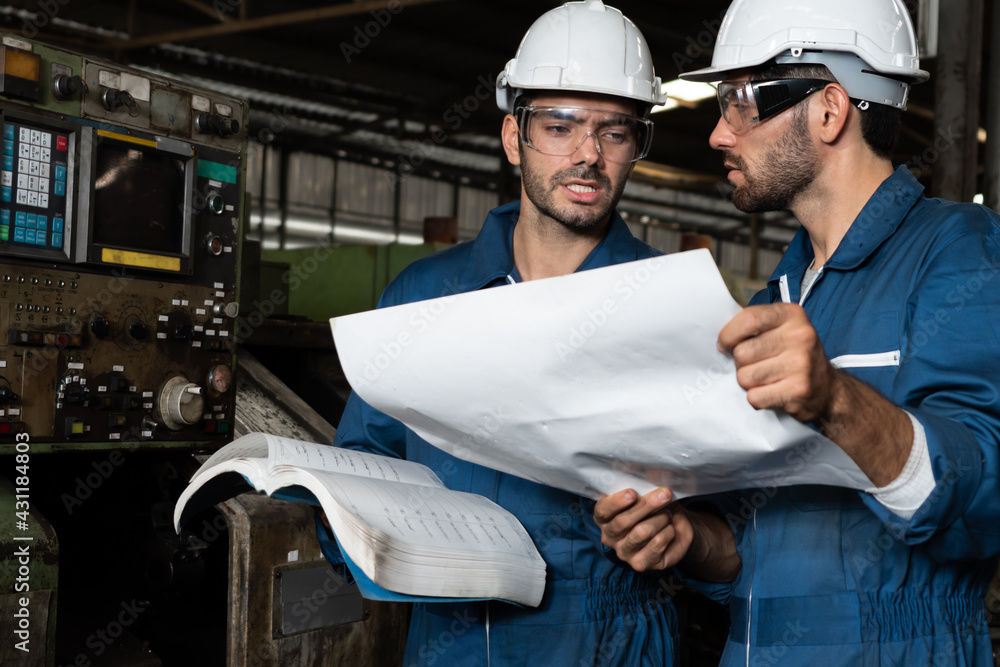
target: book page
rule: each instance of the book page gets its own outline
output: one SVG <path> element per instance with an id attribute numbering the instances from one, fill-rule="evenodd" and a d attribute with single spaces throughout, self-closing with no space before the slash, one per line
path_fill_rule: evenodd
<path id="1" fill-rule="evenodd" d="M 207 470 L 225 461 L 240 458 L 268 458 L 268 446 L 267 435 L 260 433 L 249 433 L 226 445 L 211 455 L 193 475 L 192 481 Z"/>
<path id="2" fill-rule="evenodd" d="M 347 449 L 295 440 L 273 435 L 265 435 L 270 450 L 269 461 L 272 466 L 284 465 L 321 470 L 326 470 L 368 478 L 426 486 L 443 487 L 442 481 L 428 468 L 417 463 Z"/>
<path id="3" fill-rule="evenodd" d="M 430 549 L 437 552 L 449 551 L 470 553 L 501 554 L 540 560 L 534 545 L 520 523 L 508 512 L 484 497 L 448 489 L 397 483 L 318 471 L 307 472 L 319 484 L 313 485 L 306 481 L 293 482 L 297 474 L 289 469 L 282 469 L 290 474 L 272 476 L 271 483 L 303 483 L 311 488 L 322 501 L 321 493 L 325 491 L 342 509 L 374 529 L 410 547 Z M 340 539 L 349 539 L 349 535 L 338 531 Z"/>

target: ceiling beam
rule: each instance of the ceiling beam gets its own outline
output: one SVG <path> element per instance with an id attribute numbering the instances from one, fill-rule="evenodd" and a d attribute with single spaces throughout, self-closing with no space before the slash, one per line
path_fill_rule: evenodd
<path id="1" fill-rule="evenodd" d="M 386 9 L 391 7 L 404 9 L 410 6 L 440 2 L 445 0 L 374 0 L 370 2 L 356 1 L 315 9 L 303 10 L 249 19 L 230 21 L 226 23 L 189 29 L 154 34 L 126 40 L 115 40 L 112 46 L 124 50 L 136 49 L 167 42 L 173 43 L 205 38 L 326 20 Z"/>
<path id="2" fill-rule="evenodd" d="M 197 0 L 176 0 L 180 3 L 197 10 L 205 15 L 213 18 L 222 23 L 227 23 L 233 21 L 228 15 L 222 11 L 208 6 Z M 241 10 L 245 3 L 240 3 Z"/>

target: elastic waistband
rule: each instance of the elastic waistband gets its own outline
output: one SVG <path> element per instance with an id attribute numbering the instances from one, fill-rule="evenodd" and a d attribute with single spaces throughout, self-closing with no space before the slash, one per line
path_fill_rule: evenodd
<path id="1" fill-rule="evenodd" d="M 751 644 L 757 646 L 790 645 L 837 645 L 867 642 L 900 641 L 915 637 L 937 634 L 987 634 L 985 604 L 982 598 L 961 596 L 923 597 L 911 591 L 883 596 L 868 596 L 853 594 L 755 599 L 751 632 Z M 731 607 L 730 641 L 746 644 L 748 608 L 747 598 L 732 598 Z"/>

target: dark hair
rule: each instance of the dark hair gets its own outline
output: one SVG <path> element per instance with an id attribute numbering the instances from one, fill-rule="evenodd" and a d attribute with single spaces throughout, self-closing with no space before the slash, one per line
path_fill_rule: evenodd
<path id="1" fill-rule="evenodd" d="M 898 108 L 872 102 L 866 110 L 861 111 L 861 129 L 863 138 L 875 154 L 882 158 L 891 160 L 898 138 L 902 114 Z M 828 67 L 821 65 L 780 65 L 773 62 L 754 70 L 751 79 L 756 80 L 767 80 L 797 78 L 814 78 L 839 83 Z"/>

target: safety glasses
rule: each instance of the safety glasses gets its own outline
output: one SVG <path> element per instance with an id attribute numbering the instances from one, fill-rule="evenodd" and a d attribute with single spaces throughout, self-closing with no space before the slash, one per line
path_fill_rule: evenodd
<path id="1" fill-rule="evenodd" d="M 779 79 L 781 80 L 760 81 L 722 82 L 718 84 L 718 96 L 722 116 L 737 134 L 797 104 L 812 94 L 823 89 L 832 82 L 818 79 Z"/>
<path id="2" fill-rule="evenodd" d="M 577 151 L 589 137 L 593 138 L 600 155 L 610 162 L 621 163 L 630 163 L 641 159 L 648 155 L 652 141 L 653 121 L 635 116 L 596 109 L 576 107 L 547 107 L 525 106 L 515 110 L 523 143 L 541 153 L 556 156 L 567 156 Z"/>

